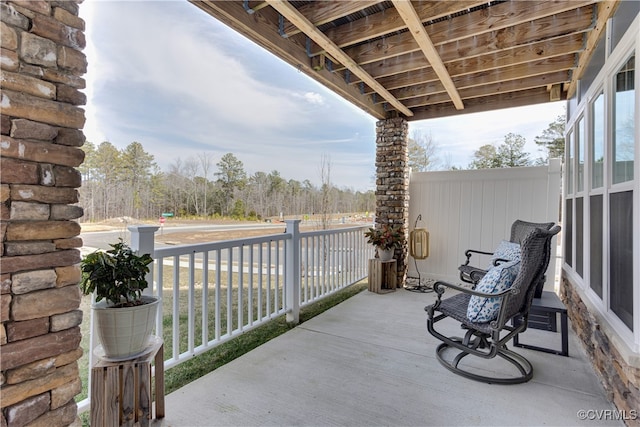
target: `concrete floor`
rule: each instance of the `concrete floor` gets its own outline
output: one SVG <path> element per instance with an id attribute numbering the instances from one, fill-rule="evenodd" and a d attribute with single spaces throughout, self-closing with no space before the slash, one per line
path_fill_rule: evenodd
<path id="1" fill-rule="evenodd" d="M 571 332 L 569 340 L 570 358 L 517 348 L 534 365 L 534 377 L 530 382 L 518 385 L 490 385 L 469 380 L 449 372 L 435 358 L 436 340 L 427 333 L 424 306 L 435 300 L 432 293 L 417 293 L 400 289 L 396 292 L 380 295 L 365 291 L 173 393 L 166 396 L 166 418 L 155 425 L 170 426 L 263 426 L 276 425 L 339 426 L 433 426 L 456 425 L 519 426 L 622 425 L 621 422 L 580 420 L 579 411 L 612 410 L 604 391 L 575 336 Z M 561 334 L 528 329 L 520 341 L 559 348 Z M 450 324 L 452 334 L 458 334 L 459 326 Z"/>

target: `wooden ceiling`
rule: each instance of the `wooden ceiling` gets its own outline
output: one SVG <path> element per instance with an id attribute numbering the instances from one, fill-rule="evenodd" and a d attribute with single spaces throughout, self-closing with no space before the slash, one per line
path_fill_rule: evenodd
<path id="1" fill-rule="evenodd" d="M 400 116 L 417 120 L 563 100 L 572 96 L 608 19 L 613 15 L 619 1 L 568 0 L 564 1 L 488 1 L 484 0 L 422 1 L 395 0 L 389 1 L 360 0 L 298 1 L 276 0 L 257 1 L 227 0 L 189 0 L 195 5 L 287 62 L 378 119 Z"/>

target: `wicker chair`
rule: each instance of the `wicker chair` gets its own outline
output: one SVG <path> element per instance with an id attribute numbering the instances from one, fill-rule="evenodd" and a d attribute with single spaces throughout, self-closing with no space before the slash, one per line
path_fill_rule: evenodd
<path id="1" fill-rule="evenodd" d="M 548 263 L 550 247 L 548 243 L 560 230 L 560 226 L 554 226 L 547 230 L 540 228 L 533 228 L 521 241 L 521 258 L 519 269 L 510 288 L 498 293 L 487 293 L 443 282 L 436 282 L 433 287 L 437 295 L 437 301 L 432 305 L 425 307 L 428 315 L 427 326 L 430 334 L 442 341 L 436 351 L 437 358 L 443 366 L 455 373 L 471 379 L 490 383 L 513 384 L 525 382 L 531 379 L 534 370 L 530 362 L 519 354 L 507 349 L 506 343 L 527 328 L 529 312 L 537 284 L 543 282 Z M 488 359 L 498 356 L 515 366 L 517 372 L 508 376 L 491 377 L 474 372 L 466 365 L 460 367 L 460 363 L 468 354 Z M 498 297 L 499 307 L 496 319 L 482 323 L 472 322 L 467 315 L 467 309 L 472 295 L 480 297 Z M 449 337 L 435 330 L 435 324 L 449 317 L 459 323 L 466 332 L 464 337 Z M 450 297 L 442 299 L 447 287 L 460 292 Z M 512 326 L 509 321 L 514 318 L 518 319 Z"/>
<path id="2" fill-rule="evenodd" d="M 470 265 L 472 255 L 475 254 L 491 256 L 494 252 L 489 252 L 471 249 L 465 250 L 466 262 L 458 267 L 461 280 L 468 283 L 476 284 L 487 272 L 486 268 Z M 553 222 L 541 223 L 536 223 L 519 220 L 515 220 L 511 227 L 510 242 L 516 243 L 520 244 L 523 238 L 530 232 L 536 228 L 541 228 L 548 230 L 552 228 L 554 224 Z M 537 285 L 535 297 L 538 298 L 541 296 L 544 281 Z M 493 260 L 493 266 L 506 260 L 497 258 Z M 548 240 L 549 249 L 546 253 L 550 254 L 551 236 Z M 548 256 L 544 264 L 547 266 L 550 260 Z"/>

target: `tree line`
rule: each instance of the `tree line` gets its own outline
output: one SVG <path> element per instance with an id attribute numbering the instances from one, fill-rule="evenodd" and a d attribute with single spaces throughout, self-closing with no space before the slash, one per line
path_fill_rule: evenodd
<path id="1" fill-rule="evenodd" d="M 130 217 L 138 219 L 158 218 L 163 213 L 171 213 L 176 216 L 205 218 L 228 217 L 238 219 L 260 220 L 281 215 L 316 215 L 325 229 L 332 213 L 371 212 L 375 211 L 375 194 L 373 190 L 363 192 L 337 188 L 331 182 L 331 163 L 329 157 L 323 156 L 319 165 L 320 186 L 316 186 L 308 179 L 301 181 L 285 178 L 276 170 L 248 175 L 241 160 L 232 153 L 225 154 L 215 164 L 211 152 L 185 159 L 177 158 L 166 171 L 161 171 L 151 154 L 147 153 L 139 142 L 133 142 L 123 149 L 117 149 L 110 141 L 96 145 L 88 141 L 83 147 L 86 157 L 80 168 L 83 178 L 80 201 L 85 211 L 83 221 L 98 221 L 116 217 Z M 526 166 L 545 163 L 549 157 L 562 157 L 564 152 L 564 128 L 565 118 L 562 114 L 535 138 L 535 143 L 545 149 L 548 156 L 533 160 L 529 153 L 524 153 L 525 138 L 510 132 L 500 145 L 483 145 L 475 151 L 467 169 L 479 169 Z M 458 169 L 437 158 L 438 144 L 428 135 L 414 133 L 408 140 L 408 162 L 413 171 Z"/>
<path id="2" fill-rule="evenodd" d="M 483 169 L 517 167 L 548 164 L 548 158 L 559 158 L 563 159 L 565 142 L 565 115 L 561 114 L 545 128 L 541 135 L 535 136 L 534 141 L 543 151 L 544 155 L 533 159 L 530 154 L 524 151 L 526 140 L 523 136 L 515 133 L 508 133 L 501 144 L 485 144 L 474 151 L 472 158 L 466 169 Z M 420 172 L 436 170 L 456 170 L 465 169 L 465 167 L 452 166 L 448 160 L 439 158 L 438 154 L 439 146 L 430 135 L 426 135 L 420 132 L 414 132 L 408 140 L 409 167 L 415 172 Z"/>
<path id="3" fill-rule="evenodd" d="M 281 215 L 321 215 L 328 213 L 375 211 L 375 193 L 371 191 L 363 192 L 337 188 L 330 182 L 330 161 L 323 157 L 321 165 L 321 186 L 316 186 L 309 180 L 299 181 L 285 178 L 276 170 L 248 175 L 241 161 L 232 153 L 225 154 L 215 164 L 211 153 L 205 153 L 185 159 L 177 158 L 166 171 L 161 171 L 154 159 L 139 142 L 132 142 L 123 149 L 119 149 L 110 142 L 103 142 L 98 145 L 88 142 L 84 144 L 85 162 L 79 167 L 84 181 L 80 193 L 80 202 L 84 209 L 83 221 L 99 221 L 116 217 L 130 217 L 138 219 L 158 218 L 162 213 L 170 213 L 182 217 L 215 218 L 223 217 L 241 219 L 260 220 Z"/>

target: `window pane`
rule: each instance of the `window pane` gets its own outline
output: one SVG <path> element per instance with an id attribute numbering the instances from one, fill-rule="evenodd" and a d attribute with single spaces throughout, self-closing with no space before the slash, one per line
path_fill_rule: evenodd
<path id="1" fill-rule="evenodd" d="M 575 228 L 576 242 L 575 265 L 576 272 L 583 278 L 583 260 L 584 248 L 583 250 L 584 234 L 583 219 L 584 217 L 583 212 L 584 198 L 581 197 L 576 199 L 576 203 L 575 222 L 576 226 Z"/>
<path id="2" fill-rule="evenodd" d="M 573 172 L 574 150 L 574 134 L 572 131 L 568 136 L 567 146 L 568 145 L 566 165 L 567 169 L 567 194 L 573 194 Z"/>
<path id="3" fill-rule="evenodd" d="M 577 160 L 577 175 L 576 179 L 577 183 L 577 187 L 576 191 L 579 192 L 584 190 L 584 143 L 585 139 L 584 126 L 584 118 L 582 118 L 578 121 L 577 130 L 576 140 Z"/>
<path id="4" fill-rule="evenodd" d="M 590 283 L 590 288 L 602 299 L 603 275 L 603 195 L 590 196 Z"/>
<path id="5" fill-rule="evenodd" d="M 612 176 L 612 180 L 614 184 L 633 180 L 634 138 L 635 93 L 634 84 L 634 80 L 635 54 L 629 60 L 619 71 L 615 76 L 614 109 L 614 132 Z"/>
<path id="6" fill-rule="evenodd" d="M 565 253 L 565 261 L 569 266 L 573 266 L 573 253 L 572 249 L 573 235 L 573 210 L 572 199 L 567 199 L 565 202 L 565 222 L 566 224 L 564 233 L 565 233 L 564 251 Z"/>
<path id="7" fill-rule="evenodd" d="M 633 267 L 632 263 L 633 257 L 633 191 L 627 191 L 618 193 L 613 193 L 609 195 L 610 237 L 609 245 L 610 269 L 610 309 L 633 331 Z"/>
<path id="8" fill-rule="evenodd" d="M 604 112 L 604 94 L 601 92 L 592 104 L 592 122 L 593 126 L 592 131 L 592 164 L 592 188 L 599 188 L 603 186 L 603 173 L 605 141 L 604 128 L 604 123 L 605 119 Z"/>

